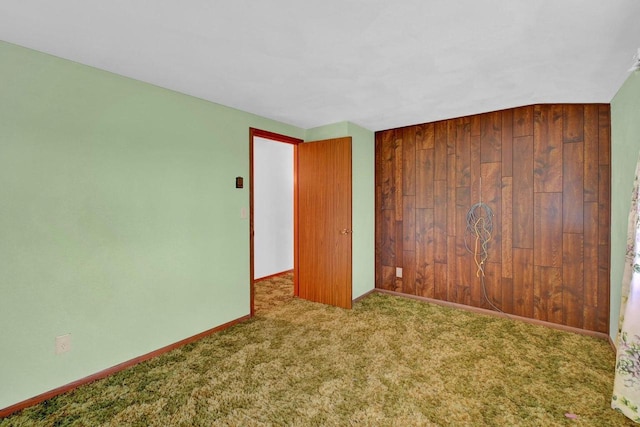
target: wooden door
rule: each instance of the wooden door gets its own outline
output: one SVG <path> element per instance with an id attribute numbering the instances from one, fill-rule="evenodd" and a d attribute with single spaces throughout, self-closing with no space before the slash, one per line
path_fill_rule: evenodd
<path id="1" fill-rule="evenodd" d="M 297 149 L 298 160 L 297 171 L 298 211 L 298 246 L 297 276 L 298 296 L 308 300 L 345 308 L 351 308 L 352 298 L 352 240 L 351 137 L 298 144 Z"/>

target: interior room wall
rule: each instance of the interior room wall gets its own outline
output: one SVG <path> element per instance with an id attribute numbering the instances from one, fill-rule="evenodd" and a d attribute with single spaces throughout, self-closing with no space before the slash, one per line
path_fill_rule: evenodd
<path id="1" fill-rule="evenodd" d="M 0 409 L 249 314 L 249 220 L 241 217 L 241 209 L 249 209 L 249 189 L 235 189 L 235 176 L 249 177 L 249 127 L 257 128 L 302 139 L 305 130 L 23 48 L 0 41 L 0 78 L 2 89 L 0 101 L 0 283 L 2 298 L 0 338 L 3 351 L 0 373 Z M 54 355 L 54 337 L 71 334 L 71 352 Z"/>
<path id="2" fill-rule="evenodd" d="M 609 334 L 614 340 L 617 333 L 624 262 L 626 248 L 628 217 L 631 201 L 631 195 L 640 148 L 640 71 L 635 71 L 630 75 L 611 102 L 612 150 L 612 162 L 613 166 L 611 177 L 612 186 L 611 205 L 611 317 Z"/>
<path id="3" fill-rule="evenodd" d="M 293 251 L 294 247 L 293 236 L 293 198 L 294 184 L 293 145 L 254 136 L 253 157 L 254 187 L 254 277 L 257 279 L 293 269 Z"/>
<path id="4" fill-rule="evenodd" d="M 607 104 L 535 105 L 396 129 L 376 132 L 376 287 L 478 307 L 491 308 L 485 301 L 473 254 L 465 248 L 475 248 L 474 236 L 466 233 L 467 214 L 472 205 L 481 201 L 493 210 L 493 231 L 488 246 L 488 259 L 484 265 L 486 292 L 492 303 L 506 313 L 604 333 L 609 332 L 610 174 L 610 112 Z M 395 276 L 398 267 L 403 269 L 401 279 Z"/>

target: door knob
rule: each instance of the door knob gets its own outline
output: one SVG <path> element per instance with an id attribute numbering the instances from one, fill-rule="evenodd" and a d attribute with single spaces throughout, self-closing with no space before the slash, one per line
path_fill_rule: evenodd
<path id="1" fill-rule="evenodd" d="M 344 235 L 353 233 L 353 231 L 348 229 L 342 229 L 341 231 L 340 229 L 340 234 Z"/>

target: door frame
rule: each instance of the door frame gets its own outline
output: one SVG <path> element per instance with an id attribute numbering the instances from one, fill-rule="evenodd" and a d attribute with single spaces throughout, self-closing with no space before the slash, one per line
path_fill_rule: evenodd
<path id="1" fill-rule="evenodd" d="M 254 154 L 253 149 L 254 141 L 254 137 L 259 137 L 275 141 L 293 145 L 293 175 L 294 180 L 293 197 L 293 204 L 294 208 L 293 219 L 293 238 L 294 242 L 293 256 L 294 260 L 293 264 L 294 280 L 294 296 L 298 296 L 299 292 L 298 275 L 298 202 L 297 179 L 297 166 L 298 160 L 297 145 L 304 142 L 304 140 L 272 132 L 250 127 L 249 130 L 249 159 L 250 165 L 249 180 L 250 206 L 249 204 L 250 270 L 250 317 L 253 317 L 255 313 L 254 303 L 255 289 L 254 266 Z"/>

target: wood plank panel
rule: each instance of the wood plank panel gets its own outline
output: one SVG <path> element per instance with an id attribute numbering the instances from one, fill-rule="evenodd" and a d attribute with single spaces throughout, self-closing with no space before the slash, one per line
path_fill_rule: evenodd
<path id="1" fill-rule="evenodd" d="M 562 192 L 562 177 L 563 155 L 562 151 L 563 147 L 562 132 L 562 107 L 553 105 L 537 105 L 534 110 L 534 160 L 535 166 L 534 191 L 539 192 Z"/>
<path id="2" fill-rule="evenodd" d="M 485 286 L 486 296 L 493 305 L 494 306 L 502 310 L 502 296 L 501 267 L 499 263 L 487 262 L 484 269 L 485 273 L 484 282 Z M 483 292 L 479 306 L 488 309 L 494 310 L 494 308 L 486 302 Z M 477 282 L 480 288 L 482 285 L 481 278 L 476 278 Z"/>
<path id="3" fill-rule="evenodd" d="M 458 262 L 456 250 L 456 236 L 447 236 L 447 256 L 450 261 L 446 263 L 447 269 L 447 295 L 449 301 L 456 302 L 463 299 L 462 290 L 458 288 L 458 281 L 457 270 Z"/>
<path id="4" fill-rule="evenodd" d="M 583 308 L 583 319 L 584 319 L 582 328 L 586 330 L 596 331 L 598 327 L 598 309 L 599 308 L 585 305 Z"/>
<path id="5" fill-rule="evenodd" d="M 474 115 L 469 117 L 468 116 L 470 128 L 470 135 L 473 136 L 477 136 L 477 137 L 481 136 L 481 115 Z"/>
<path id="6" fill-rule="evenodd" d="M 423 297 L 435 298 L 435 274 L 434 251 L 434 209 L 416 209 L 416 216 L 416 294 Z"/>
<path id="7" fill-rule="evenodd" d="M 609 165 L 604 164 L 599 166 L 599 181 L 598 204 L 599 209 L 598 242 L 601 245 L 609 245 L 610 233 L 611 195 L 611 173 Z"/>
<path id="8" fill-rule="evenodd" d="M 604 165 L 611 165 L 611 150 L 610 152 L 611 145 L 610 136 L 611 132 L 610 121 L 610 106 L 601 104 L 599 107 L 599 149 L 599 164 Z"/>
<path id="9" fill-rule="evenodd" d="M 404 251 L 403 257 L 402 290 L 401 292 L 407 294 L 412 295 L 416 295 L 416 262 L 415 251 Z"/>
<path id="10" fill-rule="evenodd" d="M 470 203 L 470 191 L 469 187 L 458 187 L 456 190 L 455 213 L 456 230 L 462 230 L 455 237 L 455 273 L 456 299 L 459 303 L 471 305 L 471 295 L 472 271 L 475 271 L 475 266 L 472 255 L 466 250 L 465 241 L 466 216 Z"/>
<path id="11" fill-rule="evenodd" d="M 513 156 L 512 148 L 513 140 L 513 110 L 502 110 L 502 126 L 501 133 L 502 139 L 501 143 L 502 153 L 502 172 L 503 176 L 512 176 Z"/>
<path id="12" fill-rule="evenodd" d="M 584 163 L 584 145 L 581 141 L 577 143 L 564 143 L 563 179 L 563 189 L 562 196 L 564 201 L 563 206 L 563 231 L 570 233 L 583 233 L 584 216 L 583 206 L 584 202 L 583 185 Z"/>
<path id="13" fill-rule="evenodd" d="M 458 129 L 459 123 L 464 119 L 460 118 L 458 119 L 452 119 L 446 121 L 447 125 L 447 156 L 455 155 L 456 149 L 457 127 Z M 453 168 L 455 171 L 455 163 L 450 163 L 449 168 Z"/>
<path id="14" fill-rule="evenodd" d="M 512 227 L 514 247 L 523 248 L 533 248 L 534 241 L 533 236 L 534 223 L 533 218 L 534 205 L 533 194 L 534 190 L 533 185 L 533 137 L 527 136 L 526 137 L 514 138 L 513 143 L 513 215 Z"/>
<path id="15" fill-rule="evenodd" d="M 597 263 L 599 271 L 608 270 L 610 269 L 610 244 L 598 244 L 598 256 Z M 607 280 L 604 282 L 608 288 L 609 280 Z M 600 289 L 601 280 L 599 278 L 599 284 L 598 288 Z M 598 298 L 598 302 L 602 302 L 600 298 Z"/>
<path id="16" fill-rule="evenodd" d="M 481 166 L 480 157 L 481 145 L 479 136 L 470 136 L 470 179 L 471 201 L 476 201 L 480 200 L 481 194 Z"/>
<path id="17" fill-rule="evenodd" d="M 610 252 L 610 247 L 607 245 L 599 245 L 598 292 L 598 310 L 597 327 L 596 331 L 603 332 L 609 332 L 609 314 L 610 302 L 609 298 L 610 292 L 610 270 L 609 266 Z M 617 322 L 617 318 L 613 320 Z"/>
<path id="18" fill-rule="evenodd" d="M 488 306 L 484 300 L 482 287 L 482 283 L 481 272 L 477 267 L 473 254 L 471 257 L 472 261 L 471 262 L 472 264 L 470 278 L 470 305 L 477 307 L 486 307 Z M 482 264 L 483 269 L 486 269 L 486 264 Z"/>
<path id="19" fill-rule="evenodd" d="M 567 143 L 584 142 L 584 106 L 580 104 L 567 104 L 563 106 L 563 142 Z"/>
<path id="20" fill-rule="evenodd" d="M 387 266 L 382 266 L 382 282 L 376 287 L 386 290 L 395 291 L 396 289 L 395 278 L 396 280 L 396 274 L 395 267 Z"/>
<path id="21" fill-rule="evenodd" d="M 375 165 L 375 183 L 376 187 L 381 185 L 381 179 L 382 162 L 383 156 L 381 155 L 382 151 L 382 144 L 383 136 L 385 132 L 376 132 L 374 137 L 375 151 L 375 157 L 374 161 Z M 380 206 L 378 203 L 376 206 Z"/>
<path id="22" fill-rule="evenodd" d="M 501 248 L 501 224 L 503 216 L 501 211 L 502 209 L 502 193 L 501 162 L 494 163 L 484 163 L 481 165 L 482 185 L 482 197 L 479 199 L 490 208 L 492 212 L 492 217 L 491 219 L 493 227 L 489 244 L 489 249 L 487 262 L 498 263 L 502 263 Z M 470 204 L 475 203 L 471 200 Z"/>
<path id="23" fill-rule="evenodd" d="M 514 305 L 513 294 L 514 294 L 513 287 L 513 279 L 502 276 L 501 281 L 501 286 L 502 298 L 501 302 L 502 304 L 500 308 L 506 313 L 515 313 L 514 309 Z"/>
<path id="24" fill-rule="evenodd" d="M 535 165 L 534 188 L 534 192 L 544 192 L 546 191 L 553 192 L 554 190 L 545 189 L 545 185 L 547 180 L 547 172 L 550 168 L 552 173 L 559 166 L 561 167 L 561 163 L 557 162 L 557 157 L 550 155 L 558 152 L 555 146 L 549 147 L 549 125 L 550 105 L 536 105 L 534 108 L 534 133 L 533 137 L 534 145 L 534 161 Z M 560 192 L 562 188 L 558 185 L 554 186 L 557 187 L 554 192 Z M 551 173 L 551 180 L 557 175 Z M 554 187 L 553 183 L 550 187 Z M 561 180 L 561 173 L 559 177 Z"/>
<path id="25" fill-rule="evenodd" d="M 563 323 L 570 326 L 581 328 L 583 324 L 584 291 L 583 260 L 583 235 L 575 233 L 563 233 L 563 266 L 562 270 L 563 274 L 563 297 L 564 301 Z"/>
<path id="26" fill-rule="evenodd" d="M 447 224 L 449 221 L 447 209 L 447 190 L 446 181 L 442 181 L 434 181 L 434 258 L 435 262 L 447 264 Z"/>
<path id="27" fill-rule="evenodd" d="M 426 124 L 420 125 L 417 127 L 421 130 L 419 138 L 417 133 L 416 135 L 416 150 L 430 150 L 434 149 L 435 139 L 435 127 L 434 123 L 428 123 Z"/>
<path id="28" fill-rule="evenodd" d="M 403 252 L 404 254 L 403 245 L 403 221 L 395 221 L 395 267 L 403 267 Z"/>
<path id="29" fill-rule="evenodd" d="M 448 264 L 445 263 L 435 262 L 434 267 L 435 276 L 434 279 L 434 297 L 439 300 L 448 301 L 450 300 L 448 293 Z"/>
<path id="30" fill-rule="evenodd" d="M 467 305 L 471 305 L 471 287 L 474 282 L 475 274 L 471 272 L 476 270 L 472 255 L 465 250 L 463 237 L 451 236 L 450 239 L 455 242 L 455 267 L 454 272 L 456 292 L 456 298 L 455 302 Z"/>
<path id="31" fill-rule="evenodd" d="M 610 302 L 608 297 L 610 293 L 610 269 L 609 265 L 610 255 L 610 226 L 611 204 L 611 166 L 610 105 L 599 105 L 599 131 L 598 142 L 599 146 L 598 157 L 599 165 L 598 218 L 598 302 L 596 331 L 609 332 L 609 312 Z"/>
<path id="32" fill-rule="evenodd" d="M 610 227 L 611 205 L 611 172 L 610 105 L 599 105 L 599 131 L 598 142 L 599 146 L 598 155 L 599 168 L 598 213 L 598 290 L 597 331 L 609 332 L 609 312 L 610 302 L 608 297 L 610 293 Z"/>
<path id="33" fill-rule="evenodd" d="M 415 195 L 416 187 L 416 149 L 415 147 L 416 127 L 407 127 L 402 130 L 402 193 L 404 196 Z"/>
<path id="34" fill-rule="evenodd" d="M 424 209 L 425 208 L 433 208 L 434 198 L 434 149 L 426 149 L 416 151 L 416 208 Z"/>
<path id="35" fill-rule="evenodd" d="M 419 125 L 414 125 L 407 128 L 412 130 L 414 141 L 414 149 L 417 153 L 418 150 L 424 149 L 422 148 L 424 141 L 423 142 L 424 134 L 424 128 L 426 125 L 421 124 Z"/>
<path id="36" fill-rule="evenodd" d="M 402 234 L 402 246 L 403 250 L 413 251 L 415 247 L 416 235 L 415 205 L 416 196 L 411 195 L 405 195 L 403 198 L 403 209 Z M 405 260 L 404 264 L 406 264 Z"/>
<path id="37" fill-rule="evenodd" d="M 563 320 L 562 268 L 539 266 L 534 266 L 534 318 L 555 323 L 561 324 Z"/>
<path id="38" fill-rule="evenodd" d="M 448 208 L 451 214 L 455 215 L 456 187 L 455 183 L 456 175 L 456 157 L 455 153 L 448 155 L 449 163 L 451 166 L 448 173 L 447 182 L 446 180 L 447 188 L 447 199 Z M 456 236 L 456 221 L 447 221 L 447 236 Z"/>
<path id="39" fill-rule="evenodd" d="M 480 116 L 481 124 L 481 163 L 496 162 L 500 162 L 502 157 L 501 146 L 502 139 L 501 135 L 502 119 L 502 115 L 500 112 L 484 113 Z"/>
<path id="40" fill-rule="evenodd" d="M 378 272 L 378 266 L 380 263 L 380 252 L 382 244 L 382 221 L 379 220 L 378 216 L 380 215 L 379 210 L 381 210 L 382 202 L 381 168 L 381 156 L 377 155 L 381 152 L 381 136 L 378 132 L 375 137 L 375 147 L 376 152 L 375 161 L 375 195 L 374 195 L 376 211 L 375 224 L 375 234 L 374 238 L 375 248 L 375 254 L 376 274 L 377 276 L 376 283 L 378 283 L 381 272 Z"/>
<path id="41" fill-rule="evenodd" d="M 447 162 L 448 157 L 447 152 L 448 126 L 446 121 L 441 121 L 434 124 L 434 155 L 435 157 L 434 180 L 446 181 L 447 177 L 447 173 L 449 166 Z"/>
<path id="42" fill-rule="evenodd" d="M 394 135 L 395 140 L 394 147 L 394 185 L 395 189 L 394 192 L 395 196 L 394 205 L 395 219 L 398 221 L 402 221 L 402 217 L 403 211 L 402 207 L 403 197 L 403 176 L 404 174 L 402 169 L 403 165 L 403 147 L 402 140 L 403 134 L 402 130 L 395 130 Z"/>
<path id="43" fill-rule="evenodd" d="M 396 264 L 395 260 L 396 242 L 395 223 L 393 210 L 383 210 L 378 213 L 378 217 L 381 222 L 381 239 L 380 260 L 382 265 L 396 268 Z"/>
<path id="44" fill-rule="evenodd" d="M 455 253 L 455 246 L 450 246 L 451 241 L 448 237 L 456 235 L 456 223 L 455 219 L 456 211 L 455 203 L 456 199 L 456 177 L 457 173 L 456 154 L 456 144 L 458 133 L 458 122 L 462 119 L 453 119 L 447 121 L 448 130 L 447 131 L 447 160 L 448 164 L 447 177 L 447 196 L 448 214 L 454 216 L 447 223 L 447 244 L 449 248 L 448 255 Z M 455 270 L 455 265 L 450 262 L 455 259 L 449 256 L 449 275 L 450 287 L 452 290 L 455 285 L 452 281 L 457 279 L 456 275 L 451 273 Z"/>
<path id="45" fill-rule="evenodd" d="M 513 268 L 514 272 L 513 283 L 513 296 L 514 304 L 513 313 L 525 317 L 534 318 L 534 286 L 533 249 L 514 248 L 513 253 L 514 263 Z"/>
<path id="46" fill-rule="evenodd" d="M 502 215 L 502 219 L 501 223 L 502 227 L 502 243 L 501 247 L 502 267 L 502 278 L 513 278 L 513 257 L 512 218 L 513 218 L 512 211 L 512 177 L 502 177 L 502 193 L 501 197 L 502 205 L 501 209 Z M 503 301 L 506 299 L 503 293 Z"/>
<path id="47" fill-rule="evenodd" d="M 509 111 L 513 111 L 513 137 L 532 136 L 534 127 L 533 129 L 534 106 L 524 106 L 526 107 L 520 107 Z"/>
<path id="48" fill-rule="evenodd" d="M 598 109 L 597 105 L 586 105 L 584 108 L 584 186 L 583 190 L 585 202 L 592 202 L 597 201 L 598 197 L 599 173 L 598 169 L 599 163 L 599 144 Z"/>
<path id="49" fill-rule="evenodd" d="M 469 186 L 471 179 L 471 146 L 469 125 L 459 120 L 456 126 L 456 135 L 455 148 L 456 152 L 455 163 L 456 167 L 455 182 L 455 187 Z"/>
<path id="50" fill-rule="evenodd" d="M 381 283 L 382 279 L 382 247 L 383 237 L 382 226 L 382 222 L 379 217 L 381 213 L 376 211 L 375 222 L 374 249 L 375 257 L 374 265 L 375 273 L 375 285 L 376 287 Z M 375 200 L 376 206 L 380 206 L 380 200 L 378 194 L 380 190 L 380 186 L 376 186 L 376 198 Z M 377 180 L 377 174 L 376 177 Z"/>
<path id="51" fill-rule="evenodd" d="M 562 268 L 562 252 L 563 250 L 562 227 L 563 198 L 561 193 L 535 193 L 534 212 L 534 264 L 538 266 L 555 267 Z"/>
<path id="52" fill-rule="evenodd" d="M 386 131 L 381 133 L 380 142 L 380 149 L 377 153 L 377 158 L 379 155 L 380 172 L 378 184 L 381 188 L 381 209 L 394 209 L 395 205 L 395 160 L 394 156 L 395 152 L 395 140 L 394 131 Z"/>
<path id="53" fill-rule="evenodd" d="M 466 228 L 466 217 L 468 210 L 471 205 L 470 198 L 470 187 L 457 187 L 455 193 L 455 215 L 456 229 L 462 231 L 458 235 L 462 236 L 463 232 Z"/>
<path id="54" fill-rule="evenodd" d="M 584 219 L 585 223 L 584 242 L 584 306 L 597 307 L 598 303 L 598 270 L 599 266 L 598 261 L 599 250 L 598 243 L 598 221 L 599 215 L 597 203 L 593 202 L 584 203 Z"/>

